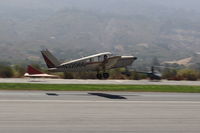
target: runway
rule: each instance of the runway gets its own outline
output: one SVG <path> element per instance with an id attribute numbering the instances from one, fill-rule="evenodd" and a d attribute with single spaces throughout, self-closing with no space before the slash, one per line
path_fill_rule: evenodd
<path id="1" fill-rule="evenodd" d="M 122 92 L 69 92 L 61 91 L 63 92 L 35 91 L 0 91 L 0 132 L 5 133 L 64 133 L 68 132 L 73 133 L 123 133 L 121 132 L 130 133 L 200 133 L 200 114 L 199 116 L 200 108 L 200 94 L 180 93 L 144 93 Z"/>
<path id="2" fill-rule="evenodd" d="M 200 86 L 200 81 L 172 81 L 164 80 L 158 81 L 140 80 L 94 80 L 90 79 L 86 80 L 76 79 L 38 79 L 20 78 L 12 78 L 8 79 L 4 78 L 1 78 L 0 81 L 0 83 L 32 83 L 49 84 L 113 84 L 130 85 L 189 85 Z"/>

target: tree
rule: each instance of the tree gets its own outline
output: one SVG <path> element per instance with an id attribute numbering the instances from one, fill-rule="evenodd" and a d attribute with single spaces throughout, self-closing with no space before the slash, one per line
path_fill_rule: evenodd
<path id="1" fill-rule="evenodd" d="M 166 68 L 167 69 L 164 69 L 162 73 L 162 77 L 165 79 L 172 80 L 176 79 L 177 72 L 178 71 L 174 69 L 170 69 Z"/>
<path id="2" fill-rule="evenodd" d="M 26 72 L 26 68 L 24 66 L 20 65 L 15 65 L 13 68 L 15 72 L 15 77 L 23 77 Z"/>
<path id="3" fill-rule="evenodd" d="M 12 68 L 9 66 L 2 66 L 4 65 L 0 66 L 0 77 L 3 78 L 10 78 L 14 76 L 14 74 Z"/>

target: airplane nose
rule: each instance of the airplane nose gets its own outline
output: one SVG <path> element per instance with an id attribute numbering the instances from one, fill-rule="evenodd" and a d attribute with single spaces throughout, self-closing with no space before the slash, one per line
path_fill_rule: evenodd
<path id="1" fill-rule="evenodd" d="M 137 57 L 132 58 L 135 60 L 137 60 Z"/>

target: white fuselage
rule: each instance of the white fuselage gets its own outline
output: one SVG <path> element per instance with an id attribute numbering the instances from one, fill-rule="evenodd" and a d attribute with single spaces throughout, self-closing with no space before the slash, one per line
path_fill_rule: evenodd
<path id="1" fill-rule="evenodd" d="M 108 70 L 110 69 L 124 67 L 131 65 L 136 59 L 136 57 L 132 56 L 112 56 L 114 57 L 109 57 L 107 62 L 105 62 L 102 60 L 96 60 L 96 61 L 91 59 L 89 60 L 83 60 L 66 63 L 62 64 L 56 68 L 49 69 L 50 71 L 59 72 L 74 72 L 91 71 L 102 71 L 104 69 Z M 105 68 L 103 68 L 103 64 L 105 64 Z"/>

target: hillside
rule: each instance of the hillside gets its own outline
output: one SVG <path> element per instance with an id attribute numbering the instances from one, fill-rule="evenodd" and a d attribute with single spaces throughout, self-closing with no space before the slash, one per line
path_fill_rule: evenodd
<path id="1" fill-rule="evenodd" d="M 71 0 L 63 0 L 60 2 L 53 2 L 52 0 L 32 1 L 19 0 L 20 2 L 12 4 L 8 2 L 1 3 L 0 16 L 0 60 L 7 60 L 17 62 L 30 61 L 30 60 L 42 62 L 39 51 L 43 48 L 49 48 L 61 59 L 65 59 L 69 60 L 75 58 L 104 51 L 110 51 L 116 54 L 128 54 L 138 56 L 140 60 L 137 61 L 140 62 L 149 63 L 153 57 L 158 57 L 160 61 L 176 60 L 189 57 L 194 53 L 200 50 L 200 15 L 199 10 L 194 10 L 186 8 L 186 6 L 182 8 L 171 6 L 170 4 L 157 1 L 151 1 L 123 0 L 97 1 L 92 1 L 90 0 L 75 2 Z"/>

